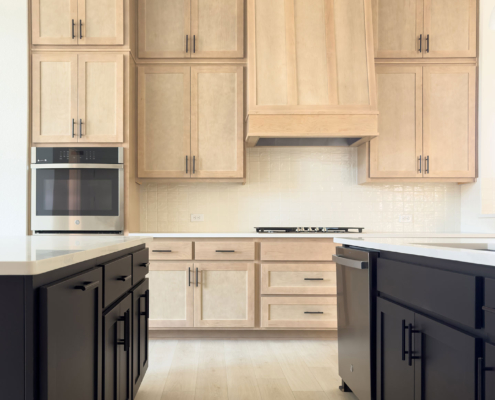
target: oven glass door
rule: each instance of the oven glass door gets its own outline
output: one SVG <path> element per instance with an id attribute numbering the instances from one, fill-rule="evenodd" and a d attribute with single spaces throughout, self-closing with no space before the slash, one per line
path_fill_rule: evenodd
<path id="1" fill-rule="evenodd" d="M 38 169 L 36 175 L 36 216 L 119 216 L 119 169 L 86 168 L 82 169 L 52 169 Z"/>

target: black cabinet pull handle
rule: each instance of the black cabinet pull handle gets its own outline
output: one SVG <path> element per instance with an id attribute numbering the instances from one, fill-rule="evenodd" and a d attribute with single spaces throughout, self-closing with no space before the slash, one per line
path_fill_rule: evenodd
<path id="1" fill-rule="evenodd" d="M 419 51 L 421 54 L 422 50 L 422 33 L 419 37 Z"/>
<path id="2" fill-rule="evenodd" d="M 197 157 L 193 156 L 193 174 L 195 174 L 195 170 L 196 158 Z"/>
<path id="3" fill-rule="evenodd" d="M 127 275 L 129 276 L 124 276 L 117 278 L 117 280 L 125 282 L 132 278 L 132 275 Z"/>
<path id="4" fill-rule="evenodd" d="M 170 253 L 173 251 L 169 250 L 152 250 L 152 252 L 163 253 Z"/>
<path id="5" fill-rule="evenodd" d="M 429 156 L 426 156 L 425 160 L 426 162 L 426 168 L 425 170 L 426 174 L 429 174 Z"/>
<path id="6" fill-rule="evenodd" d="M 415 359 L 420 359 L 420 357 L 413 356 L 413 352 L 412 348 L 413 344 L 412 345 L 413 339 L 413 334 L 416 333 L 421 333 L 420 331 L 416 330 L 414 330 L 412 324 L 409 324 L 407 329 L 409 330 L 408 335 L 409 333 L 409 348 L 407 353 L 408 355 L 408 365 L 411 366 L 412 366 L 412 361 Z"/>
<path id="7" fill-rule="evenodd" d="M 188 172 L 188 157 L 186 154 L 186 175 Z"/>
<path id="8" fill-rule="evenodd" d="M 124 336 L 124 340 L 118 340 L 117 343 L 119 345 L 123 345 L 124 347 L 124 351 L 128 351 L 130 347 L 130 324 L 129 311 L 125 311 L 124 317 L 120 317 L 117 321 L 118 322 L 124 322 L 124 331 L 125 329 Z"/>
<path id="9" fill-rule="evenodd" d="M 72 39 L 75 39 L 75 21 L 76 20 L 72 19 Z"/>
<path id="10" fill-rule="evenodd" d="M 422 156 L 420 155 L 418 159 L 419 163 L 419 168 L 418 172 L 421 173 L 422 171 Z"/>
<path id="11" fill-rule="evenodd" d="M 75 123 L 75 119 L 72 119 L 72 138 L 76 137 L 75 136 L 75 127 L 74 129 Z"/>
<path id="12" fill-rule="evenodd" d="M 235 250 L 216 250 L 217 253 L 235 253 Z"/>
<path id="13" fill-rule="evenodd" d="M 191 268 L 189 266 L 188 271 L 188 285 L 190 288 L 191 284 L 191 281 L 190 276 L 191 272 Z"/>
<path id="14" fill-rule="evenodd" d="M 143 267 L 147 267 L 145 268 L 149 267 L 150 263 L 143 263 L 138 266 Z"/>
<path id="15" fill-rule="evenodd" d="M 323 312 L 303 312 L 306 314 L 323 314 Z"/>
<path id="16" fill-rule="evenodd" d="M 79 138 L 82 138 L 82 123 L 83 125 L 82 119 L 80 119 L 79 124 Z"/>
<path id="17" fill-rule="evenodd" d="M 427 35 L 426 41 L 427 45 L 426 52 L 429 53 L 430 43 L 430 35 Z"/>
<path id="18" fill-rule="evenodd" d="M 196 270 L 196 287 L 198 287 L 199 270 L 197 267 Z"/>
<path id="19" fill-rule="evenodd" d="M 140 298 L 144 298 L 145 300 L 145 311 L 140 313 L 141 316 L 145 316 L 148 320 L 149 318 L 149 290 L 147 290 L 144 295 L 141 295 Z"/>
<path id="20" fill-rule="evenodd" d="M 197 36 L 193 35 L 193 53 L 197 52 L 196 51 L 196 37 Z"/>
<path id="21" fill-rule="evenodd" d="M 186 35 L 186 53 L 188 53 L 188 42 L 189 38 L 188 40 L 188 35 Z"/>
<path id="22" fill-rule="evenodd" d="M 402 361 L 405 361 L 406 359 L 406 354 L 408 354 L 408 351 L 405 350 L 406 346 L 405 339 L 405 330 L 409 328 L 406 325 L 406 321 L 404 320 L 402 320 Z"/>
<path id="23" fill-rule="evenodd" d="M 486 312 L 495 314 L 495 309 L 493 308 L 488 307 L 484 306 L 483 305 L 482 310 Z"/>
<path id="24" fill-rule="evenodd" d="M 80 18 L 79 29 L 80 35 L 80 39 L 84 38 L 83 37 L 82 32 L 82 21 Z"/>
<path id="25" fill-rule="evenodd" d="M 325 279 L 321 278 L 304 278 L 304 280 L 309 281 L 322 281 Z"/>
<path id="26" fill-rule="evenodd" d="M 79 289 L 83 291 L 87 291 L 92 290 L 98 287 L 100 283 L 99 281 L 94 281 L 96 282 L 89 282 L 85 283 L 82 285 L 75 286 L 75 289 Z"/>

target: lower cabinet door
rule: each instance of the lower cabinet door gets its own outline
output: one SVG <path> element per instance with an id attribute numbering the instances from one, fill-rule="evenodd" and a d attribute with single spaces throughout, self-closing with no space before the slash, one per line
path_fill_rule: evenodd
<path id="1" fill-rule="evenodd" d="M 495 399 L 495 346 L 487 343 L 485 345 L 485 373 L 484 377 L 485 383 L 485 393 L 484 400 L 490 400 Z"/>
<path id="2" fill-rule="evenodd" d="M 102 292 L 102 268 L 98 268 L 40 288 L 40 400 L 65 400 L 69 399 L 88 400 L 101 400 L 101 363 L 102 345 L 101 326 L 102 316 L 101 312 Z"/>
<path id="3" fill-rule="evenodd" d="M 477 400 L 477 357 L 478 359 L 477 348 L 481 348 L 481 343 L 477 343 L 478 339 L 423 316 L 415 314 L 414 336 L 415 344 L 415 356 L 419 357 L 415 364 L 415 400 L 436 400 L 440 399 L 459 400 Z"/>
<path id="4" fill-rule="evenodd" d="M 131 338 L 132 308 L 132 299 L 131 294 L 129 294 L 105 314 L 103 320 L 103 400 L 132 400 L 131 373 L 132 347 Z"/>
<path id="5" fill-rule="evenodd" d="M 225 262 L 223 263 L 194 263 L 194 327 L 254 327 L 254 304 L 255 288 L 254 263 Z"/>
<path id="6" fill-rule="evenodd" d="M 415 341 L 410 341 L 409 329 L 414 323 L 414 314 L 413 312 L 395 304 L 378 297 L 377 305 L 377 400 L 414 400 L 414 359 L 409 360 L 409 352 Z M 347 345 L 352 347 L 352 342 Z"/>
<path id="7" fill-rule="evenodd" d="M 133 342 L 132 346 L 133 350 L 132 385 L 133 398 L 135 397 L 146 372 L 148 368 L 149 336 L 148 334 L 149 330 L 150 297 L 149 284 L 149 280 L 145 279 L 141 284 L 134 289 L 132 293 L 133 313 Z"/>

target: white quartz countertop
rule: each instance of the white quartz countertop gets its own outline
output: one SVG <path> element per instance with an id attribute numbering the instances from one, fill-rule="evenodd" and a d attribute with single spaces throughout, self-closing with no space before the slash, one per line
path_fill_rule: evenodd
<path id="1" fill-rule="evenodd" d="M 466 235 L 462 237 L 455 238 L 451 237 L 439 238 L 417 237 L 413 238 L 395 237 L 383 238 L 359 237 L 348 238 L 343 236 L 334 239 L 335 243 L 365 248 L 435 258 L 477 264 L 491 266 L 495 266 L 495 234 L 491 238 L 471 236 Z"/>
<path id="2" fill-rule="evenodd" d="M 52 236 L 0 236 L 0 275 L 36 275 L 51 271 L 136 246 L 153 240 L 149 237 L 140 237 L 77 235 L 54 235 Z"/>

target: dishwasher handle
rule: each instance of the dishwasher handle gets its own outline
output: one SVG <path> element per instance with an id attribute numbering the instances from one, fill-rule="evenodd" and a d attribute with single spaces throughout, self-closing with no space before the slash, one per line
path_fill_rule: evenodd
<path id="1" fill-rule="evenodd" d="M 366 261 L 360 261 L 342 257 L 333 254 L 332 258 L 333 262 L 344 266 L 353 268 L 358 269 L 368 269 L 368 262 Z"/>

